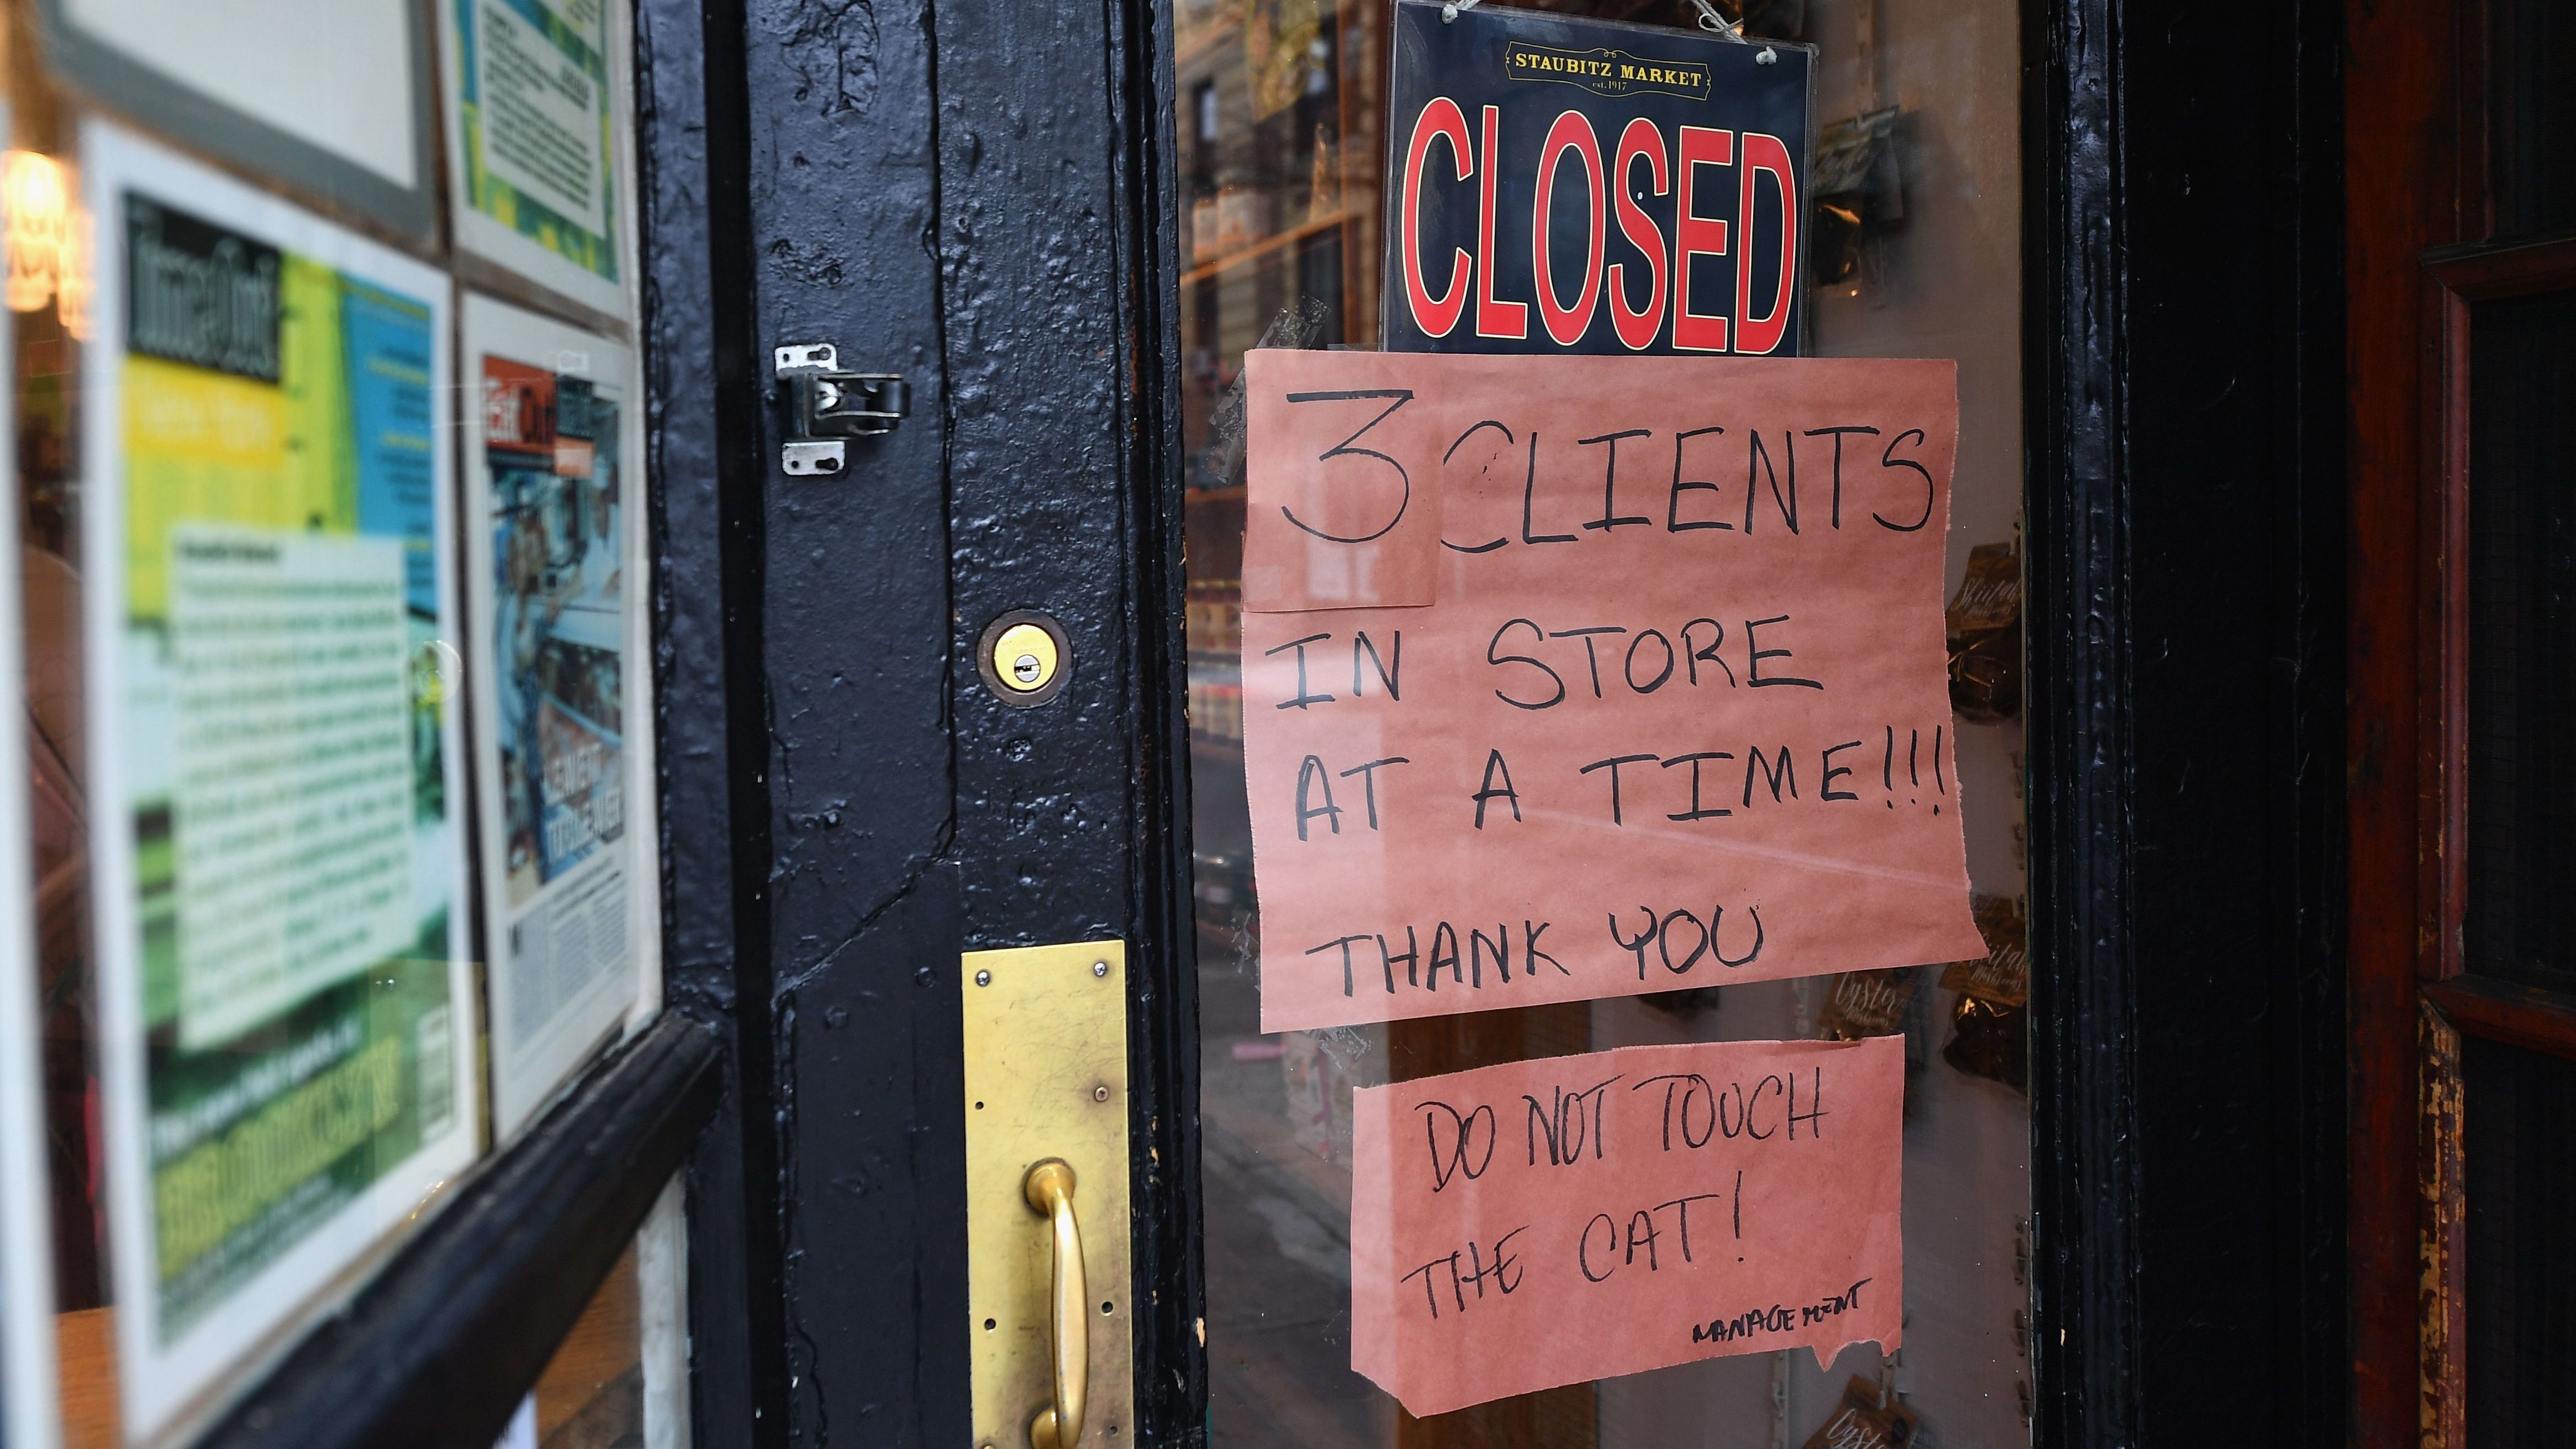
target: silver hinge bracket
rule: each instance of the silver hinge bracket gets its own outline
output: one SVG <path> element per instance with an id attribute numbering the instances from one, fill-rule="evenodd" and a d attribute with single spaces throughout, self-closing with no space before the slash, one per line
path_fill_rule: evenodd
<path id="1" fill-rule="evenodd" d="M 781 464 L 790 476 L 837 476 L 848 469 L 846 439 L 885 435 L 899 426 L 908 409 L 908 385 L 900 375 L 841 372 L 834 344 L 794 344 L 774 348 L 774 371 L 787 407 L 786 436 L 782 441 Z"/>

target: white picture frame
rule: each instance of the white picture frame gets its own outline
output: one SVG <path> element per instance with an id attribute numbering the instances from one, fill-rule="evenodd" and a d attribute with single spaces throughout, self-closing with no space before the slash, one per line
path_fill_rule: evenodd
<path id="1" fill-rule="evenodd" d="M 434 243 L 440 188 L 432 110 L 435 81 L 425 21 L 432 0 L 40 0 L 48 53 L 63 73 L 122 114 L 320 199 L 365 213 L 404 237 Z"/>

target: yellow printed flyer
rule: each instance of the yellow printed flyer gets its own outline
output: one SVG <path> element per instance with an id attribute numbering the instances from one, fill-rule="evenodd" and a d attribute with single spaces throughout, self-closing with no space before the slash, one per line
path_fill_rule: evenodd
<path id="1" fill-rule="evenodd" d="M 103 1100 L 119 1353 L 129 1434 L 144 1438 L 185 1413 L 224 1370 L 293 1320 L 475 1154 L 478 1132 L 466 912 L 453 523 L 449 516 L 449 288 L 441 274 L 100 122 L 83 130 L 88 203 L 98 222 L 96 340 L 85 352 L 87 688 L 95 738 L 94 844 Z"/>

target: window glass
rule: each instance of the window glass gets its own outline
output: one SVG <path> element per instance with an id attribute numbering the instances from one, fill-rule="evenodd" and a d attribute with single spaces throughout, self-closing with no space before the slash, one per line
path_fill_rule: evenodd
<path id="1" fill-rule="evenodd" d="M 165 0 L 0 0 L 7 42 L 6 257 L 28 832 L 45 1195 L 65 1442 L 181 1441 L 256 1384 L 253 1372 L 340 1301 L 609 1046 L 658 1010 L 656 894 L 649 719 L 641 451 L 633 356 L 626 7 L 576 0 L 514 37 L 578 60 L 580 85 L 526 55 L 502 78 L 435 67 L 438 30 L 413 0 L 357 0 L 331 9 L 352 74 L 262 79 L 266 54 L 204 53 L 206 127 L 180 126 L 153 105 L 85 106 L 64 74 L 111 52 Z M 479 75 L 484 100 L 507 110 L 557 81 L 587 98 L 576 119 L 514 112 L 516 140 L 566 124 L 587 230 L 542 226 L 526 194 L 478 193 L 534 250 L 471 262 L 447 254 L 432 223 L 444 187 L 427 88 Z M 675 1236 L 622 1270 L 635 1359 L 678 1332 L 650 1283 L 677 1283 Z M 472 709 L 522 725 L 479 772 L 464 754 Z M 677 1368 L 626 1382 L 671 1425 L 683 1400 Z M 466 378 L 511 382 L 509 416 L 493 416 Z M 590 290 L 511 269 L 573 261 Z M 192 52 L 161 34 L 143 61 L 185 66 Z M 506 1037 L 486 1037 L 492 995 L 507 990 Z M 459 499 L 470 478 L 484 507 L 470 536 Z M 87 27 L 79 38 L 41 24 L 65 12 Z M 477 778 L 525 787 L 478 801 Z"/>
<path id="2" fill-rule="evenodd" d="M 0 1446 L 46 1449 L 57 1440 L 49 1214 L 47 1208 L 37 983 L 33 953 L 32 872 L 26 855 L 30 842 L 19 828 L 0 828 Z M 19 674 L 18 520 L 15 511 L 0 516 L 0 680 Z M 0 774 L 0 821 L 13 826 L 26 816 L 27 775 L 14 767 Z M 0 712 L 0 760 L 14 760 L 25 753 L 23 711 Z M 6 353 L 9 312 L 0 307 L 0 356 Z M 0 157 L 0 210 L 5 210 L 7 164 Z M 6 82 L 0 80 L 0 114 L 5 114 Z"/>
<path id="3" fill-rule="evenodd" d="M 1827 977 L 1309 1032 L 1260 1032 L 1258 923 L 1243 765 L 1240 608 L 1245 495 L 1238 379 L 1249 347 L 1377 347 L 1389 11 L 1383 0 L 1176 0 L 1184 465 L 1186 469 L 1189 685 L 1202 1043 L 1202 1115 L 1212 1440 L 1223 1445 L 1346 1446 L 1530 1443 L 1646 1449 L 1886 1442 L 1997 1444 L 2026 1440 L 2029 1428 L 2026 1257 L 2029 1187 L 2019 602 L 2021 465 L 2019 33 L 2009 0 L 1745 0 L 1745 32 L 1817 47 L 1817 191 L 1808 219 L 1812 354 L 1957 359 L 1962 421 L 1948 553 L 1952 684 L 1970 872 L 1989 958 L 1854 979 Z M 1855 1346 L 1822 1370 L 1807 1351 L 1722 1359 L 1549 1391 L 1416 1421 L 1350 1367 L 1352 1094 L 1355 1088 L 1529 1057 L 1652 1043 L 1793 1038 L 1900 1033 L 1905 1041 L 1904 1236 L 1908 1323 L 1900 1355 Z M 1569 0 L 1540 7 L 1670 27 L 1696 23 L 1687 0 Z"/>
<path id="4" fill-rule="evenodd" d="M 2466 1101 L 2466 1293 L 2468 1313 L 2466 1418 L 2470 1442 L 2498 1446 L 2541 1445 L 2560 1437 L 2576 1406 L 2576 1251 L 2564 1228 L 2576 1211 L 2576 1159 L 2565 1150 L 2565 1124 L 2576 1117 L 2576 1062 L 2474 1037 L 2463 1044 L 2463 1083 Z"/>
<path id="5" fill-rule="evenodd" d="M 2562 82 L 2576 64 L 2576 15 L 2547 0 L 2493 0 L 2485 9 L 2488 28 L 2487 158 L 2496 240 L 2515 240 L 2562 232 L 2576 222 L 2576 175 L 2565 161 L 2576 145 L 2576 101 Z"/>
<path id="6" fill-rule="evenodd" d="M 2468 903 L 2462 931 L 2464 963 L 2478 974 L 2562 992 L 2576 990 L 2576 903 L 2558 885 L 2576 859 L 2576 780 L 2559 747 L 2564 720 L 2576 699 L 2576 665 L 2564 645 L 2576 623 L 2576 514 L 2567 463 L 2576 370 L 2567 348 L 2576 340 L 2576 290 L 2474 303 L 2470 323 L 2471 351 L 2468 733 Z"/>
<path id="7" fill-rule="evenodd" d="M 80 573 L 81 521 L 76 453 L 79 347 L 88 329 L 86 251 L 65 243 L 79 190 L 69 129 L 74 119 L 44 66 L 28 6 L 9 5 L 10 135 L 0 177 L 6 216 L 19 578 L 25 635 L 25 710 L 45 1141 L 63 1439 L 75 1449 L 122 1444 L 112 1315 L 108 1306 L 95 1128 L 94 984 L 91 978 L 87 789 L 90 745 L 84 725 Z"/>
<path id="8" fill-rule="evenodd" d="M 684 1449 L 689 1441 L 686 1411 L 685 1303 L 678 1251 L 683 1232 L 680 1184 L 675 1180 L 557 1349 L 498 1449 Z"/>
<path id="9" fill-rule="evenodd" d="M 2576 685 L 2566 642 L 2576 625 L 2576 510 L 2569 506 L 2570 400 L 2576 400 L 2576 291 L 2560 290 L 2470 304 L 2468 455 L 2467 898 L 2460 943 L 2467 971 L 2540 994 L 2576 992 L 2576 915 L 2562 881 L 2576 854 L 2576 781 L 2559 748 Z M 2466 1414 L 2470 1443 L 2507 1446 L 2550 1442 L 2576 1407 L 2576 1259 L 2564 1230 L 2576 1208 L 2576 1174 L 2564 1145 L 2576 1098 L 2576 1063 L 2473 1035 L 2463 1043 L 2462 1143 L 2466 1162 Z"/>

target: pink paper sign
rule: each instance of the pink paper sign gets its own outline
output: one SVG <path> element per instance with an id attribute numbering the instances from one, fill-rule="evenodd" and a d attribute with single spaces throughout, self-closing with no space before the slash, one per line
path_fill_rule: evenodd
<path id="1" fill-rule="evenodd" d="M 1955 368 L 1949 362 L 1591 358 L 1255 351 L 1247 367 L 1250 466 L 1243 654 L 1246 766 L 1259 902 L 1265 1032 L 1967 958 L 1984 951 L 1970 915 L 1942 631 L 1943 547 L 1956 428 Z M 1375 607 L 1291 608 L 1357 580 Z M 1369 507 L 1327 508 L 1343 482 Z M 1267 612 L 1248 602 L 1255 577 L 1271 580 Z"/>
<path id="2" fill-rule="evenodd" d="M 1433 604 L 1441 551 L 1439 478 L 1424 472 L 1419 461 L 1447 444 L 1435 435 L 1441 421 L 1406 387 L 1309 386 L 1311 352 L 1256 350 L 1246 354 L 1246 397 L 1267 394 L 1276 406 L 1247 421 L 1247 533 L 1242 599 L 1246 612 L 1416 606 Z"/>
<path id="3" fill-rule="evenodd" d="M 1712 1357 L 1810 1347 L 1822 1365 L 1854 1341 L 1901 1347 L 1902 1037 L 1849 1042 L 1741 1042 L 1639 1047 L 1507 1064 L 1356 1092 L 1352 1228 L 1353 1366 L 1421 1417 L 1507 1396 Z"/>

